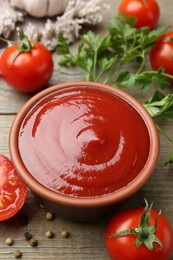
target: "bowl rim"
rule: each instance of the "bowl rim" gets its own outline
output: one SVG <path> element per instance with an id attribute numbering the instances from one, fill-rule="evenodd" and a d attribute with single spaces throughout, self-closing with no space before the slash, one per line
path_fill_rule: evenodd
<path id="1" fill-rule="evenodd" d="M 158 159 L 159 153 L 159 138 L 157 129 L 153 120 L 147 111 L 141 103 L 135 98 L 126 92 L 117 88 L 98 82 L 75 81 L 73 82 L 68 82 L 54 85 L 37 93 L 27 101 L 19 111 L 15 117 L 10 130 L 9 137 L 9 149 L 11 158 L 13 162 L 14 166 L 20 177 L 24 182 L 34 193 L 43 198 L 50 201 L 57 203 L 61 205 L 81 207 L 95 207 L 104 206 L 119 202 L 125 199 L 135 193 L 148 179 L 154 170 Z M 18 146 L 18 135 L 22 121 L 31 108 L 41 99 L 50 94 L 59 90 L 69 87 L 82 87 L 94 87 L 100 89 L 109 91 L 113 93 L 121 98 L 134 108 L 143 119 L 148 131 L 150 140 L 150 146 L 149 151 L 148 158 L 140 174 L 127 185 L 124 187 L 112 193 L 97 197 L 81 198 L 72 197 L 60 194 L 54 191 L 49 189 L 37 181 L 29 172 L 26 168 L 21 158 L 20 153 Z"/>

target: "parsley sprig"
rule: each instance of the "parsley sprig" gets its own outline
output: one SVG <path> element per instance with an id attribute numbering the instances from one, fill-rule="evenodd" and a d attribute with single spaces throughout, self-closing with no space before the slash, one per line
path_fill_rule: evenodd
<path id="1" fill-rule="evenodd" d="M 100 34 L 89 31 L 81 37 L 81 40 L 76 53 L 72 53 L 66 39 L 61 35 L 58 36 L 59 44 L 56 50 L 58 55 L 63 56 L 59 63 L 61 66 L 76 66 L 82 68 L 85 73 L 85 77 L 87 81 L 100 81 L 114 86 L 120 88 L 130 88 L 135 86 L 143 90 L 148 90 L 152 86 L 156 87 L 156 90 L 152 97 L 144 104 L 145 107 L 154 119 L 161 117 L 165 117 L 173 120 L 173 94 L 164 95 L 164 94 L 157 90 L 159 88 L 163 88 L 167 85 L 169 85 L 169 78 L 173 78 L 172 76 L 164 72 L 163 68 L 157 71 L 151 70 L 146 70 L 146 62 L 148 57 L 148 53 L 151 47 L 159 36 L 166 30 L 163 26 L 151 31 L 146 27 L 139 29 L 134 28 L 134 24 L 136 23 L 136 19 L 132 18 L 128 19 L 128 23 L 125 15 L 120 15 L 122 16 L 113 18 L 108 29 L 108 33 L 105 35 Z M 159 132 L 173 145 L 173 139 L 171 138 L 157 125 Z M 166 163 L 173 163 L 173 148 Z"/>
<path id="2" fill-rule="evenodd" d="M 154 78 L 157 79 L 159 78 L 158 83 L 168 78 L 164 72 L 148 71 L 143 71 L 146 59 L 146 54 L 150 47 L 154 44 L 156 39 L 164 32 L 165 28 L 161 27 L 155 30 L 151 31 L 146 27 L 139 29 L 133 27 L 136 21 L 134 18 L 129 19 L 129 23 L 126 22 L 126 17 L 122 14 L 120 20 L 118 17 L 112 18 L 107 35 L 97 34 L 91 31 L 85 34 L 81 38 L 81 43 L 78 47 L 77 53 L 73 54 L 70 49 L 66 40 L 62 35 L 58 35 L 59 45 L 57 48 L 57 54 L 63 56 L 59 64 L 64 66 L 73 65 L 83 68 L 85 72 L 86 80 L 89 81 L 101 81 L 105 83 L 110 83 L 119 87 L 130 87 L 136 85 L 142 88 L 148 88 Z M 135 72 L 129 71 L 123 68 L 128 64 L 133 62 L 139 64 Z M 144 78 L 146 83 L 143 84 Z"/>
<path id="3" fill-rule="evenodd" d="M 164 94 L 157 90 L 156 90 L 152 97 L 147 101 L 145 102 L 144 106 L 148 111 L 153 118 L 155 119 L 159 117 L 163 117 L 165 118 L 172 119 L 173 121 L 173 94 L 164 95 Z M 172 145 L 173 146 L 173 139 L 166 134 L 157 123 L 156 125 L 158 130 Z M 167 160 L 165 164 L 172 164 L 173 162 L 173 148 L 172 149 Z"/>

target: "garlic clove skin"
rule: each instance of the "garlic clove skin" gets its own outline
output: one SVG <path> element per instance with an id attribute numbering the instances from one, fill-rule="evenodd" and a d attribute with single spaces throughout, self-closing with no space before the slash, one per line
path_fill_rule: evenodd
<path id="1" fill-rule="evenodd" d="M 67 4 L 67 0 L 10 0 L 11 5 L 14 7 L 16 7 L 25 11 L 32 16 L 40 18 L 40 17 L 53 16 L 61 14 L 65 11 L 65 8 Z"/>
<path id="2" fill-rule="evenodd" d="M 67 1 L 65 0 L 54 0 L 56 1 L 49 0 L 48 3 L 47 16 L 54 16 L 58 14 L 62 14 L 65 10 L 67 3 Z"/>
<path id="3" fill-rule="evenodd" d="M 25 6 L 25 10 L 32 16 L 37 17 L 44 17 L 46 15 L 47 9 L 47 0 L 40 0 L 42 1 L 34 0 L 35 1 L 29 0 L 23 0 Z"/>
<path id="4" fill-rule="evenodd" d="M 24 9 L 25 8 L 24 5 L 23 1 L 19 0 L 10 0 L 10 2 L 11 6 L 16 7 L 20 9 Z"/>

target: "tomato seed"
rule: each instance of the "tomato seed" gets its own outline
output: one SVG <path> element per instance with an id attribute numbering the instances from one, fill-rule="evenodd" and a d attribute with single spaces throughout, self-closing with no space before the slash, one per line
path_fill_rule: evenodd
<path id="1" fill-rule="evenodd" d="M 2 199 L 0 202 L 0 208 L 2 208 L 3 210 L 4 206 L 2 202 Z"/>
<path id="2" fill-rule="evenodd" d="M 14 187 L 17 186 L 17 182 L 16 181 L 12 181 L 12 180 L 8 182 L 10 185 Z"/>

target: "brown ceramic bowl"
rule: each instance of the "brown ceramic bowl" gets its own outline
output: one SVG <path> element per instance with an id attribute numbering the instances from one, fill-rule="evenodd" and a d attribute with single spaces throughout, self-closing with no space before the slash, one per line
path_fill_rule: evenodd
<path id="1" fill-rule="evenodd" d="M 128 94 L 123 91 L 101 83 L 85 82 L 73 82 L 56 85 L 44 90 L 32 97 L 22 108 L 17 115 L 11 128 L 9 139 L 9 145 L 11 157 L 15 167 L 20 177 L 31 190 L 38 202 L 44 206 L 48 210 L 53 212 L 62 218 L 77 221 L 92 221 L 108 215 L 118 204 L 126 199 L 139 190 L 148 179 L 152 173 L 157 162 L 159 151 L 159 142 L 158 133 L 156 129 L 155 124 L 150 116 L 143 106 L 138 101 Z M 81 88 L 81 85 L 83 89 L 94 89 L 98 91 L 104 92 L 109 95 L 118 97 L 121 100 L 137 113 L 145 126 L 147 132 L 149 145 L 146 160 L 140 171 L 134 179 L 125 185 L 115 191 L 105 194 L 94 196 L 82 197 L 84 196 L 71 196 L 57 192 L 48 188 L 34 177 L 34 173 L 28 170 L 23 161 L 23 155 L 19 147 L 19 132 L 21 136 L 21 126 L 26 116 L 33 108 L 37 104 L 48 95 L 51 95 L 55 93 L 66 91 L 69 89 Z M 32 154 L 29 147 L 25 155 L 27 161 L 27 155 Z M 119 113 L 118 117 L 123 121 L 123 115 Z M 134 125 L 134 129 L 138 129 L 138 125 Z M 131 154 L 129 151 L 129 158 Z M 127 157 L 127 164 L 128 162 L 128 155 Z"/>

